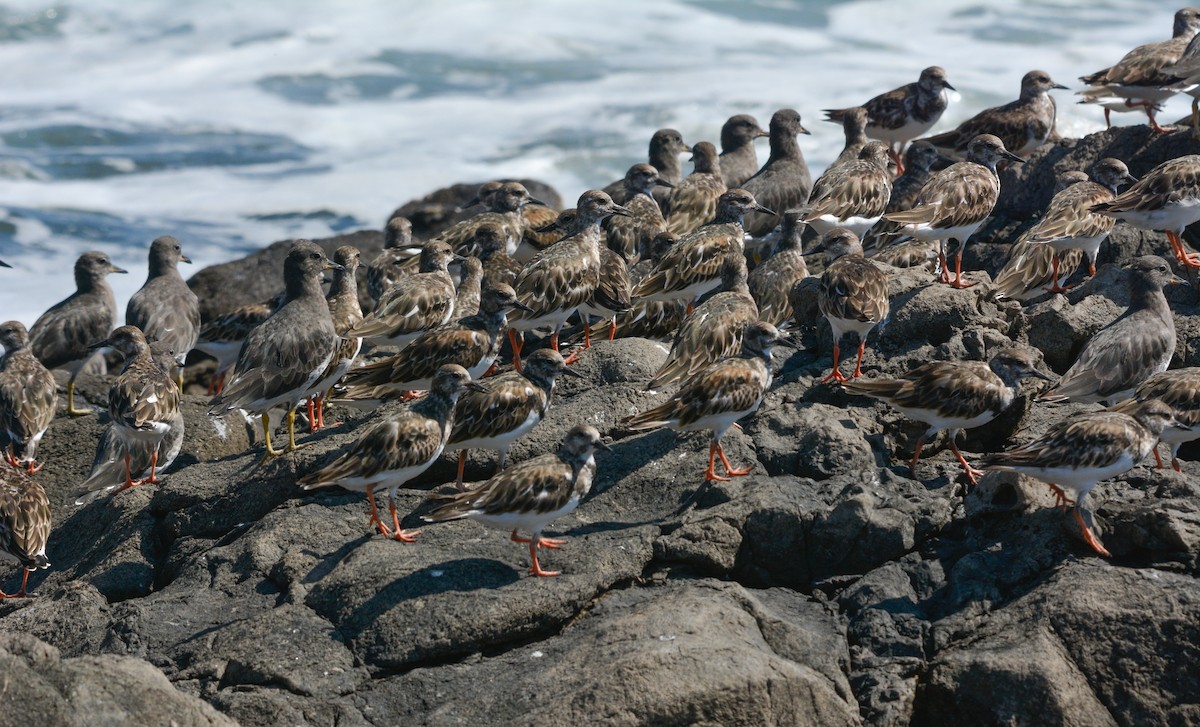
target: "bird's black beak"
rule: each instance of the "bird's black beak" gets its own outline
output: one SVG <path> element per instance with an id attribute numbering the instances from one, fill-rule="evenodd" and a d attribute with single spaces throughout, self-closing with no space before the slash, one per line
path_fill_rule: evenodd
<path id="1" fill-rule="evenodd" d="M 11 268 L 12 268 L 12 266 L 4 261 L 0 260 L 0 267 Z"/>
<path id="2" fill-rule="evenodd" d="M 524 311 L 532 313 L 533 309 L 529 306 L 525 304 L 518 300 L 518 301 L 513 302 L 512 307 L 515 309 Z"/>
<path id="3" fill-rule="evenodd" d="M 681 144 L 679 151 L 681 153 L 690 153 L 692 150 L 690 146 L 686 144 Z"/>
<path id="4" fill-rule="evenodd" d="M 668 180 L 661 178 L 657 178 L 654 183 L 655 185 L 670 188 L 675 188 L 676 185 Z"/>
<path id="5" fill-rule="evenodd" d="M 477 195 L 464 205 L 461 209 L 467 209 L 474 206 L 481 204 L 480 198 Z"/>
<path id="6" fill-rule="evenodd" d="M 776 213 L 773 211 L 761 205 L 762 204 L 755 203 L 751 208 L 751 209 L 762 213 L 767 215 L 774 216 Z"/>
<path id="7" fill-rule="evenodd" d="M 1016 163 L 1025 163 L 1025 160 L 1014 153 L 1007 150 L 1002 150 L 1002 156 Z"/>
<path id="8" fill-rule="evenodd" d="M 541 227 L 535 228 L 535 232 L 542 233 L 548 233 L 556 231 L 560 229 L 557 221 L 555 221 Z"/>
<path id="9" fill-rule="evenodd" d="M 335 262 L 326 259 L 324 263 L 323 269 L 326 270 L 344 271 L 345 267 Z"/>
<path id="10" fill-rule="evenodd" d="M 88 346 L 88 350 L 98 350 L 104 348 L 111 347 L 111 343 L 109 339 L 105 339 L 100 341 L 92 344 Z"/>
<path id="11" fill-rule="evenodd" d="M 550 206 L 544 202 L 540 200 L 535 198 L 529 197 L 522 202 L 521 206 L 523 207 L 531 204 L 546 207 Z"/>
<path id="12" fill-rule="evenodd" d="M 186 263 L 188 264 L 192 264 L 193 262 L 190 258 L 185 255 L 181 255 L 180 258 L 180 262 Z"/>
<path id="13" fill-rule="evenodd" d="M 1053 83 L 1051 86 L 1052 89 L 1068 90 L 1068 86 L 1061 84 L 1057 83 Z"/>
<path id="14" fill-rule="evenodd" d="M 466 384 L 466 388 L 472 391 L 483 393 L 488 393 L 488 388 L 477 382 L 471 381 Z"/>
<path id="15" fill-rule="evenodd" d="M 957 89 L 947 81 L 943 81 L 943 86 L 946 90 L 947 89 L 954 91 L 957 91 Z"/>
<path id="16" fill-rule="evenodd" d="M 597 447 L 604 450 L 604 451 L 611 452 L 613 451 L 610 445 L 607 444 L 601 440 L 599 440 L 595 443 Z"/>
<path id="17" fill-rule="evenodd" d="M 577 372 L 568 367 L 563 366 L 562 373 L 572 377 L 581 379 L 586 378 L 584 375 Z"/>
<path id="18" fill-rule="evenodd" d="M 755 132 L 754 138 L 764 138 L 770 136 L 769 132 L 768 132 L 760 128 Z"/>
<path id="19" fill-rule="evenodd" d="M 1179 275 L 1172 274 L 1172 278 L 1170 282 L 1171 285 L 1180 285 L 1189 286 L 1190 284 L 1184 279 L 1178 276 Z"/>
<path id="20" fill-rule="evenodd" d="M 110 263 L 109 268 L 109 272 L 112 273 L 122 274 L 126 274 L 129 272 L 126 270 L 118 267 Z"/>
<path id="21" fill-rule="evenodd" d="M 1027 370 L 1031 376 L 1041 379 L 1048 382 L 1053 382 L 1054 378 L 1047 374 L 1035 368 L 1031 368 Z"/>
<path id="22" fill-rule="evenodd" d="M 634 215 L 629 209 L 625 207 L 620 205 L 614 204 L 611 209 L 611 213 L 615 215 L 623 216 L 632 218 Z"/>
<path id="23" fill-rule="evenodd" d="M 1124 178 L 1123 177 L 1123 182 L 1130 185 L 1137 183 L 1138 179 L 1131 174 L 1126 174 Z"/>

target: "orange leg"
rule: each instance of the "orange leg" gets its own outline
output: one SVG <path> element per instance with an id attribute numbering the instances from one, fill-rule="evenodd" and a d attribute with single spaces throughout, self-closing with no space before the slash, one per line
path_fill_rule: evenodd
<path id="1" fill-rule="evenodd" d="M 306 402 L 307 415 L 308 417 L 310 433 L 318 431 L 320 427 L 316 415 L 313 397 L 309 397 Z"/>
<path id="2" fill-rule="evenodd" d="M 849 380 L 840 373 L 839 366 L 840 348 L 839 343 L 835 341 L 833 352 L 833 367 L 831 372 L 826 378 L 821 380 L 821 384 L 829 383 L 833 381 L 844 382 Z"/>
<path id="3" fill-rule="evenodd" d="M 393 497 L 389 494 L 389 509 L 393 524 L 392 537 L 396 540 L 407 543 L 415 542 L 420 532 L 419 530 L 406 531 L 401 528 L 397 511 Z"/>
<path id="4" fill-rule="evenodd" d="M 538 542 L 540 547 L 546 547 L 552 549 L 558 549 L 567 542 L 565 539 L 539 537 Z M 510 541 L 518 543 L 530 543 L 531 539 L 520 536 L 517 530 L 513 530 L 510 537 Z"/>
<path id="5" fill-rule="evenodd" d="M 732 477 L 735 476 L 744 476 L 750 474 L 753 469 L 753 465 L 747 467 L 743 469 L 733 469 L 730 464 L 719 440 L 716 440 L 715 445 L 717 454 L 720 458 L 727 474 Z"/>
<path id="6" fill-rule="evenodd" d="M 523 334 L 510 327 L 509 332 L 510 343 L 512 347 L 513 355 L 513 362 L 515 370 L 520 372 L 522 369 L 520 354 L 523 347 Z"/>
<path id="7" fill-rule="evenodd" d="M 615 316 L 611 321 L 610 325 L 609 332 L 608 340 L 611 341 L 615 340 L 617 329 L 617 324 Z"/>
<path id="8" fill-rule="evenodd" d="M 149 478 L 143 481 L 143 483 L 156 484 L 160 484 L 156 477 L 156 470 L 158 455 L 157 449 L 152 453 L 151 466 L 151 470 Z"/>
<path id="9" fill-rule="evenodd" d="M 1177 472 L 1182 472 L 1182 468 L 1177 459 L 1173 457 L 1171 461 L 1171 465 L 1173 469 Z"/>
<path id="10" fill-rule="evenodd" d="M 494 375 L 496 371 L 497 367 L 497 363 L 493 362 L 489 369 L 484 373 L 483 377 L 489 377 Z"/>
<path id="11" fill-rule="evenodd" d="M 730 478 L 717 475 L 714 468 L 717 451 L 717 441 L 710 441 L 710 447 L 708 468 L 705 475 L 705 481 L 729 481 Z"/>
<path id="12" fill-rule="evenodd" d="M 897 171 L 897 175 L 904 175 L 904 167 L 902 159 L 898 153 L 894 148 L 889 148 L 888 154 L 896 166 Z"/>
<path id="13" fill-rule="evenodd" d="M 1087 526 L 1084 521 L 1078 507 L 1075 507 L 1075 517 L 1081 528 L 1084 540 L 1095 552 L 1104 557 L 1111 557 L 1111 555 Z"/>
<path id="14" fill-rule="evenodd" d="M 1045 288 L 1046 292 L 1055 293 L 1062 293 L 1067 291 L 1071 288 L 1059 285 L 1059 255 L 1056 253 L 1052 255 L 1052 282 L 1051 287 Z"/>
<path id="15" fill-rule="evenodd" d="M 462 491 L 465 489 L 463 485 L 464 470 L 465 466 L 467 451 L 464 449 L 459 451 L 457 476 L 456 485 L 458 490 Z"/>
<path id="16" fill-rule="evenodd" d="M 964 282 L 962 278 L 962 257 L 965 245 L 961 245 L 956 255 L 956 267 L 954 280 L 950 283 L 951 287 L 958 289 L 963 289 L 971 287 L 977 284 L 977 282 Z"/>
<path id="17" fill-rule="evenodd" d="M 1167 235 L 1177 259 L 1183 266 L 1200 268 L 1200 256 L 1196 253 L 1188 253 L 1184 245 L 1180 235 L 1168 230 Z"/>
<path id="18" fill-rule="evenodd" d="M 116 493 L 142 484 L 142 480 L 133 480 L 131 474 L 131 455 L 126 452 L 125 459 L 125 465 L 126 483 L 116 490 Z"/>
<path id="19" fill-rule="evenodd" d="M 967 461 L 961 452 L 957 447 L 953 436 L 950 436 L 949 444 L 953 452 L 961 464 L 968 479 L 972 485 L 978 485 L 978 478 L 985 474 L 983 471 L 973 468 Z"/>
<path id="20" fill-rule="evenodd" d="M 860 339 L 858 349 L 855 369 L 850 378 L 862 377 L 861 364 L 865 349 L 865 337 Z"/>
<path id="21" fill-rule="evenodd" d="M 584 322 L 585 344 L 585 349 L 590 349 L 590 321 L 586 319 L 591 317 L 590 316 L 581 316 L 585 319 Z"/>
<path id="22" fill-rule="evenodd" d="M 694 310 L 694 300 L 688 303 L 686 310 L 685 316 L 690 316 Z"/>
<path id="23" fill-rule="evenodd" d="M 1089 260 L 1089 276 L 1094 277 L 1096 273 L 1095 264 L 1093 260 Z"/>
<path id="24" fill-rule="evenodd" d="M 557 330 L 551 334 L 550 339 L 550 343 L 552 350 L 560 353 L 559 344 L 559 339 Z"/>
<path id="25" fill-rule="evenodd" d="M 1157 469 L 1163 469 L 1164 467 L 1163 463 L 1161 459 L 1157 450 L 1157 444 L 1152 451 L 1157 465 Z"/>
<path id="26" fill-rule="evenodd" d="M 1056 498 L 1057 506 L 1064 510 L 1074 504 L 1067 496 L 1065 492 L 1061 488 L 1054 484 L 1047 484 L 1052 490 Z"/>
<path id="27" fill-rule="evenodd" d="M 551 548 L 557 549 L 561 543 L 548 539 L 544 539 L 536 535 L 530 539 L 528 547 L 531 555 L 532 565 L 529 572 L 538 577 L 555 577 L 560 575 L 562 571 L 548 571 L 541 568 L 538 558 L 537 549 L 544 545 Z"/>
<path id="28" fill-rule="evenodd" d="M 915 468 L 924 444 L 926 439 L 926 434 L 922 433 L 917 441 L 914 454 L 912 459 L 910 462 L 910 473 L 916 478 Z"/>
<path id="29" fill-rule="evenodd" d="M 369 527 L 373 525 L 377 528 L 379 533 L 387 537 L 391 537 L 391 532 L 382 521 L 377 506 L 376 501 L 374 497 L 373 490 L 367 489 L 367 495 L 370 507 Z"/>
<path id="30" fill-rule="evenodd" d="M 949 268 L 948 261 L 945 255 L 945 245 L 943 242 L 939 242 L 938 260 L 939 262 L 940 272 L 939 281 L 945 284 L 949 284 L 951 281 L 949 274 Z"/>
<path id="31" fill-rule="evenodd" d="M 27 583 L 31 570 L 29 569 L 24 569 L 21 586 L 18 592 L 13 597 L 22 598 L 32 595 L 27 592 Z"/>
<path id="32" fill-rule="evenodd" d="M 15 468 L 20 468 L 20 463 L 14 455 L 11 447 L 5 447 L 3 455 L 6 463 Z"/>
<path id="33" fill-rule="evenodd" d="M 38 463 L 34 460 L 30 460 L 26 466 L 26 470 L 27 474 L 31 476 L 39 472 L 43 468 L 44 463 Z"/>
<path id="34" fill-rule="evenodd" d="M 576 363 L 579 357 L 579 348 L 565 358 L 564 363 L 568 365 Z M 554 351 L 559 352 L 558 341 L 558 334 L 556 330 L 551 336 L 551 344 Z M 590 335 L 588 327 L 585 324 L 585 349 L 590 347 Z"/>

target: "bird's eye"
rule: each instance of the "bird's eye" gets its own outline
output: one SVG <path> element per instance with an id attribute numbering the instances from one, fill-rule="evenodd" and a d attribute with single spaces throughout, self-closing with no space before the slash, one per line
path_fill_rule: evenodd
<path id="1" fill-rule="evenodd" d="M 321 254 L 314 252 L 309 256 L 313 259 L 319 259 L 321 258 Z"/>

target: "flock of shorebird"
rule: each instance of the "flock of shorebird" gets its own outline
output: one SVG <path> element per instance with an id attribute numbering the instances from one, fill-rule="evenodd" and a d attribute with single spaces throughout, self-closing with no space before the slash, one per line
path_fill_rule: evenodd
<path id="1" fill-rule="evenodd" d="M 962 248 L 990 214 L 1001 190 L 996 165 L 1020 162 L 1054 134 L 1056 83 L 1042 70 L 1025 74 L 1017 101 L 980 112 L 954 130 L 915 141 L 938 123 L 952 88 L 943 69 L 931 66 L 916 81 L 853 108 L 826 112 L 845 129 L 845 150 L 814 184 L 796 140 L 807 131 L 792 108 L 775 112 L 766 132 L 751 115 L 733 116 L 721 130 L 721 153 L 708 141 L 688 146 L 676 130 L 659 130 L 650 140 L 649 157 L 608 188 L 583 192 L 574 209 L 555 214 L 515 182 L 487 182 L 474 202 L 485 209 L 420 244 L 403 216 L 387 222 L 385 250 L 367 266 L 366 283 L 375 308 L 364 316 L 358 294 L 359 251 L 343 246 L 330 261 L 313 242 L 295 241 L 283 262 L 283 294 L 202 324 L 197 299 L 176 269 L 187 259 L 172 236 L 152 241 L 147 282 L 129 302 L 122 327 L 106 275 L 123 272 L 102 252 L 86 252 L 75 264 L 77 290 L 27 328 L 17 321 L 0 324 L 0 443 L 10 467 L 0 468 L 0 551 L 23 566 L 22 596 L 31 570 L 48 566 L 45 550 L 51 519 L 47 495 L 37 481 L 36 447 L 57 411 L 57 386 L 49 368 L 67 370 L 66 412 L 75 416 L 74 378 L 113 350 L 125 360 L 109 394 L 109 423 L 77 502 L 154 481 L 181 450 L 185 431 L 179 407 L 184 357 L 196 348 L 218 359 L 211 414 L 241 411 L 261 418 L 266 460 L 295 449 L 297 408 L 307 401 L 309 427 L 322 427 L 326 401 L 371 409 L 390 399 L 407 402 L 365 424 L 353 445 L 299 482 L 306 489 L 335 485 L 367 494 L 371 526 L 387 537 L 412 542 L 417 532 L 402 529 L 394 494 L 448 450 L 459 450 L 458 492 L 441 498 L 424 520 L 476 519 L 528 544 L 534 574 L 545 577 L 538 550 L 562 545 L 541 531 L 587 496 L 595 473 L 595 449 L 609 449 L 595 428 L 583 423 L 568 431 L 558 451 L 505 467 L 509 447 L 544 419 L 561 375 L 575 375 L 560 352 L 559 333 L 577 315 L 585 349 L 594 337 L 638 336 L 673 341 L 667 360 L 646 388 L 675 387 L 669 397 L 626 420 L 625 429 L 710 430 L 707 480 L 749 474 L 729 461 L 720 441 L 725 431 L 756 411 L 772 384 L 772 348 L 792 343 L 778 330 L 794 318 L 793 293 L 808 274 L 801 240 L 811 226 L 830 261 L 819 276 L 819 310 L 834 330 L 833 368 L 824 381 L 885 402 L 927 426 L 909 465 L 915 470 L 924 442 L 943 431 L 971 483 L 981 474 L 956 448 L 955 434 L 989 422 L 1013 403 L 1023 378 L 1049 379 L 1026 348 L 1001 349 L 988 361 L 931 361 L 896 379 L 859 378 L 867 336 L 889 316 L 888 267 L 927 266 L 956 289 L 973 286 L 962 271 Z M 1127 263 L 1130 308 L 1091 339 L 1071 368 L 1041 398 L 1105 403 L 1112 408 L 1074 416 L 1029 442 L 982 458 L 981 468 L 1022 472 L 1050 484 L 1064 505 L 1072 502 L 1085 539 L 1098 553 L 1108 554 L 1080 515 L 1084 499 L 1096 482 L 1124 473 L 1166 441 L 1174 459 L 1181 444 L 1200 435 L 1200 369 L 1167 370 L 1177 337 L 1162 287 L 1180 282 L 1165 259 L 1147 255 Z M 1200 155 L 1169 160 L 1135 181 L 1122 161 L 1104 158 L 1089 171 L 1065 173 L 1043 217 L 1016 242 L 987 295 L 1025 300 L 1061 290 L 1086 256 L 1093 276 L 1097 250 L 1117 222 L 1166 233 L 1180 266 L 1200 267 L 1179 235 L 1200 216 Z M 1085 101 L 1112 110 L 1144 109 L 1152 124 L 1163 97 L 1200 87 L 1200 9 L 1178 11 L 1173 39 L 1137 48 L 1112 67 L 1086 77 Z M 467 490 L 462 483 L 466 451 L 477 447 L 500 453 L 495 476 Z M 840 342 L 851 331 L 859 343 L 851 374 L 842 373 Z M 272 411 L 286 417 L 287 446 L 273 445 Z M 548 345 L 526 353 L 525 335 L 549 331 Z M 753 140 L 769 136 L 770 156 L 760 168 Z M 513 369 L 491 377 L 508 342 Z M 683 177 L 679 155 L 691 151 L 695 171 Z M 945 250 L 952 239 L 959 244 L 952 275 Z M 374 496 L 389 490 L 388 523 Z M 359 361 L 364 345 L 375 349 L 368 363 Z M 326 294 L 322 277 L 331 269 L 335 279 Z"/>

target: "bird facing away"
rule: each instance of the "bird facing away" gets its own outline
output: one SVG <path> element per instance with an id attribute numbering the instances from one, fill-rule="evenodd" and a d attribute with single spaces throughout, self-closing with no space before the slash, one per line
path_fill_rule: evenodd
<path id="1" fill-rule="evenodd" d="M 270 300 L 241 306 L 204 324 L 201 328 L 195 348 L 216 359 L 217 366 L 209 385 L 209 395 L 220 393 L 228 372 L 236 362 L 238 354 L 245 339 L 251 331 L 272 315 L 285 302 L 286 294 L 282 293 Z"/>
<path id="2" fill-rule="evenodd" d="M 985 109 L 961 124 L 954 130 L 929 137 L 925 139 L 945 154 L 961 158 L 973 139 L 980 135 L 989 134 L 999 138 L 1006 149 L 1019 157 L 1026 158 L 1054 133 L 1056 118 L 1056 104 L 1048 94 L 1050 90 L 1067 88 L 1053 81 L 1046 71 L 1032 70 L 1022 78 L 1019 99 L 1002 106 Z"/>
<path id="3" fill-rule="evenodd" d="M 177 367 L 182 367 L 189 351 L 196 346 L 199 336 L 201 323 L 198 298 L 183 279 L 177 268 L 178 262 L 191 263 L 190 259 L 183 254 L 179 240 L 170 236 L 160 236 L 151 243 L 149 254 L 149 273 L 145 284 L 130 299 L 126 309 L 126 324 L 139 328 L 149 342 L 158 341 L 176 353 Z M 182 387 L 182 371 L 177 382 Z"/>
<path id="4" fill-rule="evenodd" d="M 917 141 L 908 146 L 904 156 L 903 173 L 892 182 L 891 192 L 885 214 L 909 209 L 915 206 L 921 190 L 931 177 L 933 167 L 941 163 L 948 167 L 951 162 L 926 141 Z M 880 220 L 861 238 L 867 257 L 873 257 L 884 249 L 902 228 L 900 224 L 887 220 Z"/>
<path id="5" fill-rule="evenodd" d="M 362 348 L 362 339 L 345 335 L 363 319 L 357 281 L 357 272 L 361 264 L 361 253 L 357 248 L 347 245 L 338 248 L 334 254 L 334 263 L 342 267 L 334 272 L 333 281 L 326 299 L 335 330 L 339 337 L 336 353 L 330 361 L 316 388 L 318 394 L 308 399 L 310 431 L 317 431 L 325 426 L 324 411 L 326 400 L 331 389 L 353 365 Z"/>
<path id="6" fill-rule="evenodd" d="M 719 197 L 727 190 L 721 175 L 720 160 L 715 146 L 708 142 L 702 141 L 692 146 L 693 172 L 671 189 L 662 208 L 669 232 L 680 236 L 688 234 L 713 219 Z"/>
<path id="7" fill-rule="evenodd" d="M 768 132 L 764 131 L 753 116 L 745 114 L 738 114 L 729 118 L 722 127 L 720 138 L 721 148 L 720 159 L 721 175 L 726 187 L 730 189 L 738 187 L 757 172 L 759 167 L 754 143 L 756 139 L 769 136 Z M 628 206 L 628 199 L 622 203 Z"/>
<path id="8" fill-rule="evenodd" d="M 31 350 L 29 335 L 24 325 L 17 320 L 0 324 L 0 345 L 5 350 L 0 362 L 0 443 L 5 461 L 14 467 L 24 467 L 31 476 L 42 467 L 36 461 L 37 447 L 54 417 L 57 404 L 56 382 L 49 370 L 38 361 Z"/>
<path id="9" fill-rule="evenodd" d="M 804 220 L 821 236 L 838 226 L 848 229 L 860 238 L 880 219 L 886 210 L 890 199 L 892 182 L 888 167 L 887 146 L 880 142 L 871 142 L 863 146 L 860 157 L 831 169 L 821 176 L 814 185 Z"/>
<path id="10" fill-rule="evenodd" d="M 890 312 L 887 276 L 875 263 L 863 257 L 861 244 L 854 233 L 844 228 L 834 228 L 822 238 L 822 245 L 832 260 L 822 274 L 818 291 L 818 308 L 830 323 L 834 342 L 832 371 L 821 383 L 848 381 L 839 369 L 840 341 L 845 333 L 854 332 L 859 340 L 856 367 L 850 378 L 862 376 L 861 366 L 867 336 L 872 329 L 885 321 Z"/>
<path id="11" fill-rule="evenodd" d="M 495 287 L 500 284 L 514 286 L 523 265 L 507 254 L 505 243 L 500 230 L 496 225 L 486 224 L 477 227 L 474 243 L 480 251 L 478 258 L 482 264 L 483 278 L 480 288 Z"/>
<path id="12" fill-rule="evenodd" d="M 396 216 L 389 219 L 384 230 L 384 249 L 370 261 L 367 271 L 367 289 L 371 299 L 377 303 L 382 295 L 402 278 L 410 274 L 405 265 L 412 258 L 419 256 L 421 245 L 413 245 L 411 220 L 402 216 Z"/>
<path id="13" fill-rule="evenodd" d="M 113 265 L 108 254 L 91 250 L 80 256 L 74 266 L 76 292 L 50 308 L 37 319 L 29 331 L 31 349 L 39 361 L 49 369 L 63 369 L 70 372 L 67 388 L 67 413 L 71 416 L 88 415 L 92 411 L 75 409 L 73 398 L 76 375 L 96 352 L 91 348 L 92 344 L 105 339 L 117 324 L 117 309 L 114 295 L 106 280 L 107 274 L 128 272 Z"/>
<path id="14" fill-rule="evenodd" d="M 452 319 L 456 293 L 453 281 L 448 269 L 449 264 L 458 258 L 448 243 L 434 239 L 422 247 L 418 272 L 400 280 L 381 297 L 375 310 L 348 331 L 346 335 L 367 339 L 380 344 L 403 346 L 425 331 L 443 324 Z"/>
<path id="15" fill-rule="evenodd" d="M 925 441 L 936 438 L 941 431 L 949 430 L 948 443 L 971 483 L 975 485 L 982 472 L 971 467 L 956 445 L 956 437 L 963 430 L 981 426 L 991 421 L 1014 403 L 1019 383 L 1030 376 L 1049 381 L 1050 377 L 1038 370 L 1032 352 L 1022 347 L 999 351 L 987 363 L 971 361 L 933 361 L 920 365 L 898 378 L 848 381 L 843 386 L 851 394 L 871 397 L 887 403 L 908 417 L 927 425 L 928 429 L 919 436 L 909 468 L 915 478 L 915 468 Z"/>
<path id="16" fill-rule="evenodd" d="M 789 210 L 783 216 L 781 235 L 772 254 L 751 272 L 747 282 L 748 288 L 758 307 L 759 319 L 779 327 L 793 318 L 793 309 L 789 296 L 792 286 L 809 275 L 802 249 L 802 234 L 805 228 L 800 210 Z"/>
<path id="17" fill-rule="evenodd" d="M 541 569 L 537 550 L 542 547 L 558 550 L 566 540 L 542 537 L 542 530 L 555 520 L 574 511 L 591 490 L 596 470 L 594 455 L 596 449 L 611 450 L 594 427 L 582 424 L 571 429 L 556 453 L 527 460 L 497 474 L 478 487 L 451 496 L 446 503 L 422 518 L 428 522 L 441 522 L 469 518 L 493 528 L 512 531 L 511 541 L 528 544 L 532 563 L 530 573 L 539 577 L 556 577 L 560 572 Z M 522 531 L 530 534 L 528 539 L 518 535 Z"/>
<path id="18" fill-rule="evenodd" d="M 1187 226 L 1200 219 L 1200 155 L 1187 155 L 1161 163 L 1113 200 L 1093 205 L 1092 211 L 1109 216 L 1138 228 L 1165 232 L 1178 262 L 1187 267 L 1200 267 L 1200 255 L 1186 251 L 1181 235 Z"/>
<path id="19" fill-rule="evenodd" d="M 845 140 L 844 146 L 826 172 L 851 161 L 858 159 L 862 149 L 869 140 L 866 133 L 866 128 L 868 121 L 868 111 L 862 107 L 846 109 L 842 121 Z M 885 150 L 890 151 L 885 143 Z"/>
<path id="20" fill-rule="evenodd" d="M 758 209 L 759 214 L 748 215 L 745 222 L 746 232 L 755 237 L 760 237 L 768 233 L 780 223 L 782 211 L 807 203 L 813 185 L 812 178 L 798 142 L 798 135 L 811 133 L 801 125 L 801 116 L 796 110 L 784 108 L 774 112 L 769 124 L 770 156 L 761 169 L 741 186 L 766 208 L 776 211 L 768 213 Z"/>
<path id="21" fill-rule="evenodd" d="M 662 178 L 650 164 L 635 164 L 627 171 L 624 183 L 624 200 L 621 204 L 631 213 L 630 217 L 615 215 L 606 219 L 602 224 L 607 236 L 608 247 L 618 253 L 627 261 L 633 263 L 647 252 L 654 238 L 668 229 L 659 206 L 652 196 L 655 187 L 674 188 L 674 184 Z"/>
<path id="22" fill-rule="evenodd" d="M 0 589 L 0 599 L 32 595 L 27 592 L 28 575 L 34 570 L 48 568 L 50 563 L 46 556 L 46 545 L 52 528 L 52 515 L 49 500 L 43 486 L 20 469 L 0 468 L 0 559 L 15 561 L 23 570 L 21 586 L 16 594 L 8 594 Z"/>
<path id="23" fill-rule="evenodd" d="M 1137 388 L 1133 397 L 1117 404 L 1111 410 L 1129 414 L 1144 402 L 1153 399 L 1159 400 L 1171 407 L 1177 420 L 1187 428 L 1167 426 L 1162 433 L 1159 439 L 1170 447 L 1171 466 L 1177 471 L 1183 471 L 1177 459 L 1181 445 L 1200 438 L 1200 368 L 1190 367 L 1161 372 L 1153 375 Z M 1163 466 L 1155 447 L 1154 453 L 1159 469 Z"/>

